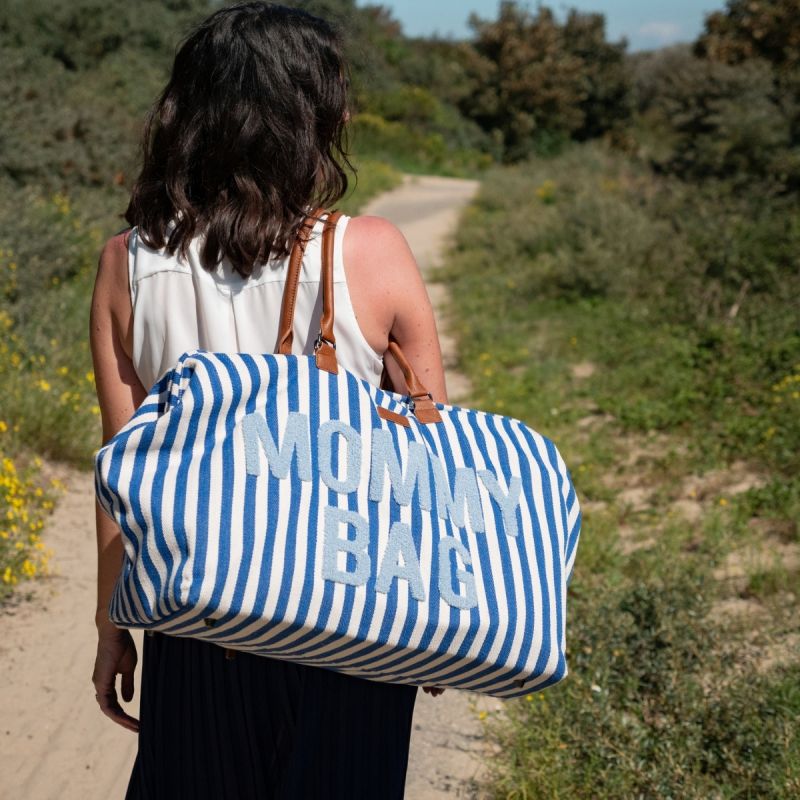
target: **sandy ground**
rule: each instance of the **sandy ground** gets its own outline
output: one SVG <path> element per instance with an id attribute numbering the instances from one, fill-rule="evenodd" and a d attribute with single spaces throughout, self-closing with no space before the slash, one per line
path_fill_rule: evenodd
<path id="1" fill-rule="evenodd" d="M 33 596 L 0 616 L 0 795 L 17 800 L 110 800 L 123 797 L 136 749 L 136 737 L 104 717 L 94 701 L 91 680 L 95 643 L 93 620 L 95 598 L 94 489 L 91 474 L 47 464 L 48 471 L 62 479 L 68 487 L 44 531 L 43 540 L 56 551 L 53 561 L 57 575 L 34 585 Z M 481 767 L 477 758 L 481 745 L 475 709 L 492 707 L 492 700 L 452 690 L 434 699 L 420 690 L 416 707 L 406 794 L 412 800 L 476 797 L 473 782 Z M 397 189 L 374 200 L 363 212 L 384 216 L 395 222 L 403 231 L 426 276 L 435 270 L 461 209 L 478 187 L 475 182 L 435 177 L 413 177 Z M 469 384 L 453 370 L 453 344 L 440 324 L 451 401 L 465 397 Z M 429 293 L 437 307 L 444 301 L 443 286 L 432 283 Z M 138 669 L 135 697 L 127 710 L 138 715 Z M 141 632 L 133 632 L 141 653 Z"/>

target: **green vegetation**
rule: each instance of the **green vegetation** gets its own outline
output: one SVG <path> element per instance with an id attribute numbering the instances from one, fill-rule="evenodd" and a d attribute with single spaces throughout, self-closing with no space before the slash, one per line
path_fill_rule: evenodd
<path id="1" fill-rule="evenodd" d="M 800 72 L 797 3 L 780 0 L 731 0 L 726 11 L 710 16 L 699 42 L 627 58 L 633 116 L 609 128 L 604 144 L 562 144 L 558 158 L 527 158 L 517 166 L 492 169 L 464 218 L 445 274 L 454 296 L 453 325 L 461 334 L 461 361 L 476 387 L 472 404 L 520 417 L 555 440 L 572 468 L 584 510 L 584 530 L 570 595 L 568 641 L 571 676 L 555 689 L 513 702 L 485 720 L 491 748 L 489 792 L 499 798 L 792 798 L 800 795 L 800 671 L 797 666 L 800 559 L 800 273 L 797 268 L 800 173 Z M 540 27 L 551 18 L 541 10 L 531 23 Z M 549 151 L 532 142 L 527 153 Z"/>
<path id="2" fill-rule="evenodd" d="M 510 162 L 524 158 L 532 152 L 551 153 L 571 138 L 585 140 L 614 130 L 630 119 L 631 103 L 628 72 L 625 67 L 625 45 L 608 43 L 605 38 L 605 21 L 602 15 L 569 11 L 564 22 L 560 23 L 551 9 L 540 6 L 534 14 L 511 2 L 501 2 L 497 20 L 488 21 L 472 16 L 471 22 L 475 32 L 474 51 L 466 69 L 471 82 L 460 103 L 462 111 L 492 133 L 501 144 L 501 156 Z"/>
<path id="3" fill-rule="evenodd" d="M 743 201 L 721 189 L 686 185 L 596 145 L 579 145 L 552 159 L 492 170 L 463 220 L 446 273 L 461 341 L 461 363 L 475 384 L 472 404 L 522 418 L 557 442 L 576 479 L 586 517 L 569 604 L 568 643 L 571 675 L 561 686 L 505 706 L 506 712 L 488 720 L 487 734 L 498 746 L 490 765 L 496 797 L 793 797 L 798 787 L 800 672 L 789 664 L 798 639 L 797 564 L 782 563 L 800 554 L 797 417 L 800 410 L 800 341 L 793 299 L 800 288 L 793 255 L 797 246 L 783 199 L 768 207 L 763 197 Z M 758 486 L 740 493 L 737 484 Z"/>
<path id="4" fill-rule="evenodd" d="M 19 463 L 6 456 L 0 463 L 0 554 L 0 605 L 8 600 L 21 578 L 28 579 L 50 573 L 49 559 L 53 551 L 42 542 L 41 533 L 46 518 L 52 510 L 56 496 L 65 487 L 57 478 L 51 479 L 48 486 L 43 486 L 39 470 L 43 462 L 38 457 L 18 459 Z M 0 434 L 7 436 L 8 427 L 6 421 L 0 421 Z"/>
<path id="5" fill-rule="evenodd" d="M 511 703 L 486 719 L 486 733 L 494 747 L 488 791 L 497 798 L 794 798 L 800 791 L 800 671 L 797 666 L 800 556 L 800 360 L 797 161 L 797 65 L 761 41 L 800 36 L 796 20 L 790 35 L 782 3 L 731 3 L 727 14 L 713 16 L 696 48 L 680 47 L 631 59 L 636 114 L 627 130 L 605 143 L 568 144 L 559 156 L 491 170 L 462 223 L 445 275 L 453 295 L 453 325 L 461 334 L 461 363 L 475 384 L 473 404 L 525 419 L 557 442 L 574 474 L 586 520 L 569 601 L 568 645 L 571 676 L 559 687 Z"/>
<path id="6" fill-rule="evenodd" d="M 0 288 L 0 377 L 4 385 L 0 405 L 0 453 L 3 457 L 0 502 L 0 603 L 6 600 L 19 581 L 48 573 L 48 551 L 40 539 L 40 531 L 63 487 L 58 478 L 47 479 L 41 471 L 42 456 L 86 464 L 99 438 L 99 413 L 88 346 L 88 302 L 94 278 L 93 268 L 101 245 L 100 231 L 76 214 L 67 197 L 59 192 L 47 197 L 28 187 L 0 193 Z"/>

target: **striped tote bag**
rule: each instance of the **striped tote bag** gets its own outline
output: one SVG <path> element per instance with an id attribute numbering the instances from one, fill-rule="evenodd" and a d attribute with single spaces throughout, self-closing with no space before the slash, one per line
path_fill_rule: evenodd
<path id="1" fill-rule="evenodd" d="M 500 697 L 511 697 L 543 689 L 565 677 L 566 596 L 580 531 L 581 513 L 569 472 L 555 444 L 523 423 L 509 417 L 433 402 L 394 341 L 389 348 L 405 375 L 407 395 L 374 386 L 337 366 L 333 328 L 332 233 L 338 212 L 328 214 L 323 230 L 322 321 L 313 356 L 291 356 L 291 319 L 306 223 L 292 253 L 282 312 L 280 349 L 274 355 L 187 350 L 154 386 L 128 422 L 95 455 L 95 489 L 100 505 L 120 526 L 126 555 L 109 607 L 109 618 L 120 627 L 154 629 L 171 635 L 203 638 L 225 647 L 337 670 L 372 680 L 467 689 Z"/>

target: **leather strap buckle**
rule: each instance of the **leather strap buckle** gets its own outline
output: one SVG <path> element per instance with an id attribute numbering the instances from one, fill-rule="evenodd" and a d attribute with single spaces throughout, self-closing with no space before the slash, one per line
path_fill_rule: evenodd
<path id="1" fill-rule="evenodd" d="M 317 336 L 314 343 L 313 349 L 315 353 L 319 350 L 323 343 L 324 343 L 330 346 L 335 350 L 336 349 L 336 345 L 335 341 L 332 341 L 323 336 L 321 330 Z"/>
<path id="2" fill-rule="evenodd" d="M 410 411 L 413 413 L 415 411 L 417 398 L 408 394 L 405 399 Z M 426 395 L 431 401 L 433 400 L 432 395 L 429 391 Z"/>

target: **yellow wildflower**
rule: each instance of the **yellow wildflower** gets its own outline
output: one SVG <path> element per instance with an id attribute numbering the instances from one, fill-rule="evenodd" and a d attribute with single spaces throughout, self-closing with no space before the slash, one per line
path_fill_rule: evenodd
<path id="1" fill-rule="evenodd" d="M 555 198 L 556 183 L 553 181 L 548 179 L 543 182 L 535 191 L 536 196 L 543 202 L 547 204 L 554 202 Z"/>

